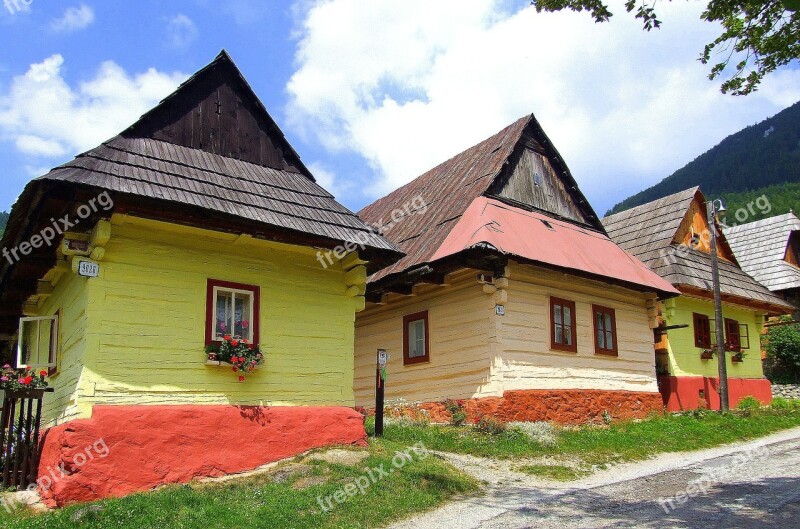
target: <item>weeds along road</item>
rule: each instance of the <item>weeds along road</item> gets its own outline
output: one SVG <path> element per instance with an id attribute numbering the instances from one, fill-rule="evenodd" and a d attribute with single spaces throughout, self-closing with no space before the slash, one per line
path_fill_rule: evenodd
<path id="1" fill-rule="evenodd" d="M 545 528 L 567 529 L 572 528 L 733 528 L 742 529 L 767 527 L 800 528 L 800 428 L 759 440 L 692 453 L 668 454 L 650 461 L 627 465 L 564 487 L 531 486 L 509 483 L 493 485 L 483 497 L 468 498 L 395 526 L 394 529 L 407 529 L 421 527 L 498 529 Z"/>

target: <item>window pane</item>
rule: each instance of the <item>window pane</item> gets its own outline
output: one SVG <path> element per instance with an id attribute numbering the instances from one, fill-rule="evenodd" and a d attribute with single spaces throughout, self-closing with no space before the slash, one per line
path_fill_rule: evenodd
<path id="1" fill-rule="evenodd" d="M 563 309 L 563 322 L 565 326 L 571 326 L 572 324 L 571 311 L 570 307 L 564 306 Z"/>
<path id="2" fill-rule="evenodd" d="M 562 307 L 559 305 L 554 305 L 553 309 L 554 319 L 554 323 L 559 324 L 563 323 L 562 322 Z"/>
<path id="3" fill-rule="evenodd" d="M 218 339 L 222 339 L 224 335 L 234 332 L 230 324 L 232 317 L 232 301 L 230 292 L 220 291 L 217 292 L 216 321 L 216 327 L 215 331 Z"/>
<path id="4" fill-rule="evenodd" d="M 605 329 L 607 332 L 611 332 L 613 330 L 612 326 L 611 315 L 609 314 L 605 314 Z"/>
<path id="5" fill-rule="evenodd" d="M 251 294 L 237 294 L 234 295 L 235 304 L 234 319 L 234 334 L 236 337 L 251 340 L 252 336 L 251 307 Z"/>
<path id="6" fill-rule="evenodd" d="M 604 328 L 603 327 L 603 317 L 602 313 L 596 311 L 595 315 L 596 319 L 595 321 L 595 325 L 597 330 L 602 332 Z"/>
<path id="7" fill-rule="evenodd" d="M 606 334 L 606 349 L 613 350 L 614 348 L 613 334 L 611 331 L 607 331 Z"/>
<path id="8" fill-rule="evenodd" d="M 425 345 L 425 329 L 424 320 L 417 320 L 415 321 L 409 322 L 409 331 L 408 329 L 409 341 L 408 348 L 409 354 L 409 358 L 417 358 L 426 356 Z"/>
<path id="9" fill-rule="evenodd" d="M 565 324 L 563 333 L 564 339 L 564 344 L 570 346 L 572 345 L 572 328 L 568 326 L 566 326 Z"/>
<path id="10" fill-rule="evenodd" d="M 599 326 L 596 330 L 597 342 L 598 347 L 602 349 L 606 348 L 605 343 L 605 334 Z"/>
<path id="11" fill-rule="evenodd" d="M 561 325 L 556 324 L 555 327 L 555 342 L 558 344 L 562 344 L 564 343 L 563 338 L 563 329 Z"/>

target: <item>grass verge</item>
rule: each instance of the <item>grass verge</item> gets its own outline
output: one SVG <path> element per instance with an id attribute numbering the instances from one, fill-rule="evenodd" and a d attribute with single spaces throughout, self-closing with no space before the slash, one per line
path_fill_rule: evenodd
<path id="1" fill-rule="evenodd" d="M 154 527 L 170 527 L 190 529 L 227 529 L 235 527 L 262 528 L 365 528 L 378 526 L 433 507 L 457 494 L 473 492 L 479 486 L 476 482 L 432 454 L 423 459 L 417 456 L 400 466 L 392 464 L 397 452 L 407 450 L 407 443 L 388 440 L 370 441 L 368 458 L 355 466 L 308 460 L 289 465 L 290 469 L 224 483 L 171 486 L 154 492 L 138 494 L 123 498 L 70 507 L 40 515 L 18 510 L 12 516 L 0 508 L 0 528 L 46 528 L 51 529 L 85 527 L 135 529 Z M 340 505 L 333 501 L 334 509 L 327 511 L 319 504 L 319 498 L 331 497 L 366 474 L 364 468 L 376 469 L 382 465 L 388 475 L 370 484 L 363 494 L 355 493 Z"/>
<path id="2" fill-rule="evenodd" d="M 555 442 L 541 443 L 518 428 L 510 428 L 495 434 L 486 434 L 468 426 L 460 427 L 399 422 L 390 424 L 385 431 L 386 438 L 399 443 L 423 442 L 428 449 L 498 459 L 533 459 L 534 463 L 521 462 L 520 471 L 553 479 L 573 479 L 611 463 L 641 460 L 660 453 L 696 450 L 757 438 L 785 429 L 800 426 L 800 401 L 781 409 L 737 410 L 727 414 L 705 411 L 653 416 L 647 420 L 618 422 L 603 426 L 587 426 L 554 429 Z M 536 458 L 546 459 L 546 464 L 537 464 Z"/>

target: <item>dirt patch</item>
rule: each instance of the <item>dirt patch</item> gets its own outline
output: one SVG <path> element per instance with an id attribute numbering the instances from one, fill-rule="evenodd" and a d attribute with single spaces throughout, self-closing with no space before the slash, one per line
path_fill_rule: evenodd
<path id="1" fill-rule="evenodd" d="M 323 452 L 312 454 L 302 461 L 320 461 L 333 464 L 337 464 L 347 466 L 359 466 L 363 461 L 369 457 L 368 451 L 362 451 L 339 449 L 332 449 Z"/>

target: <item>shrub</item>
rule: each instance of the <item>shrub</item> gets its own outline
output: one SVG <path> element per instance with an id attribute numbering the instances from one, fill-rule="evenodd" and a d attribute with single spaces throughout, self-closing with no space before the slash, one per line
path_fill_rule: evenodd
<path id="1" fill-rule="evenodd" d="M 764 343 L 767 355 L 769 368 L 767 373 L 771 381 L 791 383 L 800 381 L 800 324 L 784 324 L 791 319 L 784 316 L 781 325 L 770 326 L 764 337 Z"/>
<path id="2" fill-rule="evenodd" d="M 445 401 L 444 406 L 451 416 L 450 421 L 451 425 L 455 426 L 459 426 L 463 425 L 467 418 L 467 414 L 465 410 L 463 401 L 456 401 L 449 399 Z"/>
<path id="3" fill-rule="evenodd" d="M 519 431 L 528 437 L 532 441 L 537 443 L 545 447 L 553 447 L 557 445 L 558 439 L 556 431 L 552 424 L 545 422 L 512 422 L 507 424 L 508 428 Z"/>
<path id="4" fill-rule="evenodd" d="M 771 405 L 772 408 L 778 410 L 787 410 L 791 408 L 790 403 L 787 399 L 779 397 L 775 397 L 777 398 L 773 398 Z"/>
<path id="5" fill-rule="evenodd" d="M 498 435 L 504 433 L 507 429 L 507 425 L 504 423 L 490 416 L 482 416 L 475 426 L 476 430 L 482 433 L 492 435 Z"/>
<path id="6" fill-rule="evenodd" d="M 738 410 L 757 410 L 761 408 L 762 404 L 760 400 L 753 396 L 744 396 L 739 402 L 737 406 Z"/>

